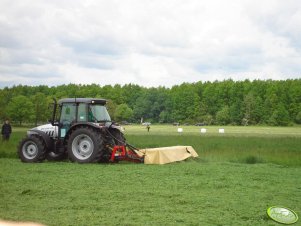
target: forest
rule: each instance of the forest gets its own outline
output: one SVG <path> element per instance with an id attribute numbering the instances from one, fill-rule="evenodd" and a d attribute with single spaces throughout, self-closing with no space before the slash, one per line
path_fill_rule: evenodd
<path id="1" fill-rule="evenodd" d="M 49 87 L 45 85 L 35 86 L 17 85 L 0 89 L 0 119 L 10 119 L 13 123 L 21 125 L 27 123 L 36 125 L 47 122 L 51 117 L 52 110 L 49 106 L 53 103 L 53 98 L 58 99 L 69 97 L 84 97 L 103 98 L 108 100 L 107 107 L 112 119 L 118 122 L 126 121 L 139 124 L 141 120 L 153 123 L 182 123 L 193 125 L 197 123 L 205 125 L 256 125 L 289 126 L 301 123 L 301 79 L 290 79 L 288 80 L 251 80 L 237 81 L 229 80 L 209 82 L 184 83 L 167 88 L 163 86 L 148 88 L 134 84 L 118 85 L 106 85 L 102 86 L 97 84 L 85 85 L 69 84 Z"/>

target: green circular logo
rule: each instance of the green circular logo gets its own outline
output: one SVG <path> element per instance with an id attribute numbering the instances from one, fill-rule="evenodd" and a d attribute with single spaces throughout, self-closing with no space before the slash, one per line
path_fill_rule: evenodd
<path id="1" fill-rule="evenodd" d="M 270 218 L 277 222 L 285 224 L 292 224 L 298 221 L 298 217 L 296 213 L 292 210 L 285 207 L 274 206 L 269 208 L 268 207 L 267 213 Z"/>

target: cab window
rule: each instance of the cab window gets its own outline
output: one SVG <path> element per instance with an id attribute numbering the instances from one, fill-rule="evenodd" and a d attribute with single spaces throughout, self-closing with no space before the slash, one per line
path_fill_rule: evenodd
<path id="1" fill-rule="evenodd" d="M 60 122 L 63 124 L 71 124 L 76 118 L 76 105 L 74 104 L 68 103 L 63 105 L 61 111 L 61 115 Z"/>
<path id="2" fill-rule="evenodd" d="M 78 107 L 78 116 L 77 121 L 81 122 L 86 121 L 87 121 L 86 110 L 86 105 L 84 104 L 79 104 Z"/>

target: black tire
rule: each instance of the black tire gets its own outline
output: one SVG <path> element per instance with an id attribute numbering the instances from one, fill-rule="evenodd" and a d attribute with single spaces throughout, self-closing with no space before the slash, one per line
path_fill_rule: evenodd
<path id="1" fill-rule="evenodd" d="M 124 136 L 122 132 L 116 129 L 117 130 L 113 130 L 112 133 L 114 137 L 115 146 L 116 145 L 126 145 L 126 141 Z"/>
<path id="2" fill-rule="evenodd" d="M 72 161 L 80 163 L 89 163 L 98 162 L 100 161 L 103 154 L 104 148 L 104 144 L 101 133 L 100 132 L 88 127 L 82 127 L 77 129 L 72 132 L 68 139 L 68 147 L 67 147 L 69 159 Z"/>
<path id="3" fill-rule="evenodd" d="M 18 155 L 22 162 L 31 163 L 37 162 L 41 162 L 45 160 L 46 156 L 47 149 L 45 144 L 41 137 L 35 136 L 31 136 L 23 139 L 20 143 L 18 149 Z"/>
<path id="4" fill-rule="evenodd" d="M 106 147 L 103 153 L 101 161 L 102 163 L 106 163 L 110 162 L 110 160 L 113 148 L 117 145 L 117 146 L 121 146 L 126 145 L 125 138 L 123 134 L 120 130 L 116 129 L 110 128 L 107 130 L 106 139 Z M 116 159 L 115 162 L 118 162 Z"/>

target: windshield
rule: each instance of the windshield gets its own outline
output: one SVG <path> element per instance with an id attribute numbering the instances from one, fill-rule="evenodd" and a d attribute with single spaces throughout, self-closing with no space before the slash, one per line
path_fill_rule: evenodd
<path id="1" fill-rule="evenodd" d="M 89 107 L 88 118 L 90 122 L 96 122 L 111 121 L 111 119 L 105 106 L 101 105 L 89 105 Z"/>

